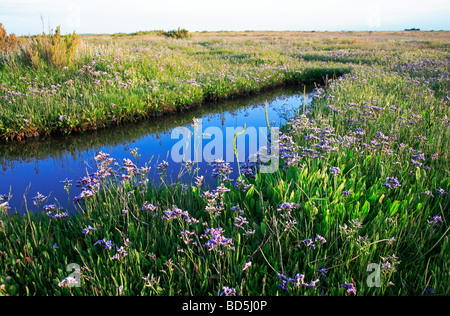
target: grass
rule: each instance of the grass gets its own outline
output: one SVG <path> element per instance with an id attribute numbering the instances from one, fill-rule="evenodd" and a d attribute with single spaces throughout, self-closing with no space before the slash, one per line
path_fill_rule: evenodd
<path id="1" fill-rule="evenodd" d="M 36 198 L 34 209 L 23 216 L 8 211 L 7 196 L 0 202 L 0 258 L 1 294 L 13 295 L 220 295 L 227 290 L 238 295 L 358 295 L 367 296 L 448 295 L 450 180 L 448 82 L 448 33 L 357 33 L 225 32 L 220 33 L 194 33 L 191 38 L 179 41 L 144 35 L 121 37 L 122 41 L 107 47 L 108 37 L 89 37 L 85 40 L 103 42 L 102 54 L 98 47 L 75 68 L 38 74 L 17 64 L 8 64 L 2 71 L 2 91 L 24 91 L 25 87 L 43 88 L 45 92 L 16 97 L 16 102 L 7 107 L 2 103 L 2 133 L 4 139 L 23 138 L 32 130 L 37 134 L 70 133 L 109 124 L 112 116 L 116 118 L 113 124 L 189 106 L 206 100 L 223 98 L 281 84 L 322 80 L 327 86 L 316 89 L 311 107 L 283 127 L 280 148 L 282 159 L 278 172 L 267 175 L 241 164 L 239 179 L 218 182 L 218 188 L 207 188 L 198 183 L 165 184 L 163 174 L 160 181 L 145 184 L 147 169 L 138 163 L 138 151 L 117 166 L 107 155 L 99 154 L 97 176 L 81 179 L 84 195 L 78 198 L 79 214 L 69 217 L 42 198 Z M 67 287 L 64 281 L 74 270 L 65 270 L 73 262 L 81 268 L 80 287 Z M 179 167 L 188 173 L 194 173 L 190 165 Z M 51 93 L 51 84 L 62 84 Z M 30 125 L 19 125 L 26 118 Z M 155 166 L 164 174 L 164 166 Z"/>
<path id="2" fill-rule="evenodd" d="M 257 92 L 271 87 L 289 84 L 323 82 L 326 77 L 339 76 L 351 70 L 347 66 L 339 63 L 324 65 L 320 62 L 303 61 L 284 53 L 285 44 L 269 50 L 260 42 L 248 43 L 244 48 L 238 43 L 219 43 L 200 41 L 194 37 L 182 40 L 164 39 L 150 36 L 148 41 L 136 42 L 135 38 L 147 38 L 143 36 L 127 36 L 115 44 L 107 45 L 105 40 L 96 45 L 83 42 L 77 51 L 78 59 L 63 67 L 40 67 L 32 69 L 22 62 L 21 54 L 9 59 L 0 73 L 1 87 L 5 97 L 1 99 L 0 126 L 0 138 L 4 140 L 21 140 L 58 134 L 63 135 L 95 129 L 189 108 L 205 101 L 229 98 L 233 96 Z M 39 60 L 33 63 L 42 65 Z"/>

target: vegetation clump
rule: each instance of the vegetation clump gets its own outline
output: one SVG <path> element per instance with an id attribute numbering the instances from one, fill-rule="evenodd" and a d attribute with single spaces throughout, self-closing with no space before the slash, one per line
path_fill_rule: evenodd
<path id="1" fill-rule="evenodd" d="M 51 30 L 48 35 L 44 33 L 32 39 L 28 44 L 21 47 L 21 57 L 24 64 L 34 68 L 57 67 L 57 68 L 68 67 L 72 65 L 75 59 L 75 52 L 80 43 L 78 35 L 74 32 L 68 35 L 61 35 L 61 28 L 58 26 L 55 31 Z"/>
<path id="2" fill-rule="evenodd" d="M 172 30 L 164 32 L 161 34 L 167 37 L 169 37 L 177 39 L 182 39 L 191 37 L 192 35 L 189 31 L 183 28 L 183 29 L 178 28 L 177 30 Z"/>

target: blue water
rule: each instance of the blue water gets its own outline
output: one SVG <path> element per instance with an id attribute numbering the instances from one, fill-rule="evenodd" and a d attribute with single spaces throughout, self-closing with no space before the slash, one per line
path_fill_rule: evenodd
<path id="1" fill-rule="evenodd" d="M 156 182 L 160 181 L 156 165 L 163 160 L 168 162 L 166 183 L 175 182 L 182 163 L 172 161 L 171 152 L 174 145 L 179 143 L 179 139 L 174 139 L 171 135 L 176 128 L 183 127 L 193 131 L 194 118 L 201 119 L 203 133 L 210 127 L 217 127 L 223 134 L 223 160 L 226 160 L 226 143 L 231 144 L 232 140 L 226 133 L 227 126 L 236 128 L 236 132 L 246 124 L 246 130 L 266 128 L 266 100 L 267 102 L 267 116 L 272 127 L 284 124 L 287 119 L 303 108 L 303 88 L 291 89 L 284 88 L 250 97 L 204 105 L 188 112 L 159 117 L 121 127 L 110 128 L 93 133 L 63 137 L 53 137 L 47 140 L 4 144 L 0 144 L 0 195 L 13 195 L 10 200 L 11 212 L 24 213 L 26 209 L 35 210 L 32 199 L 38 192 L 49 197 L 44 204 L 58 204 L 73 213 L 73 197 L 80 193 L 80 189 L 76 187 L 77 180 L 96 170 L 94 158 L 99 152 L 107 153 L 121 165 L 124 158 L 134 160 L 130 150 L 137 147 L 139 156 L 139 166 L 144 166 L 146 162 L 151 168 L 149 176 Z M 217 181 L 211 175 L 211 167 L 202 156 L 202 161 L 197 165 L 200 169 L 199 174 L 204 175 L 206 184 L 212 184 Z M 66 179 L 73 181 L 69 197 L 61 181 Z M 239 157 L 239 161 L 247 160 L 252 151 L 247 137 L 245 157 Z M 230 177 L 234 179 L 237 175 L 236 159 L 230 164 L 234 169 Z M 202 139 L 202 149 L 214 139 Z M 191 150 L 191 161 L 195 158 L 195 153 Z M 191 146 L 195 143 L 191 138 Z M 185 177 L 183 181 L 191 181 Z M 258 134 L 258 149 L 260 139 Z"/>

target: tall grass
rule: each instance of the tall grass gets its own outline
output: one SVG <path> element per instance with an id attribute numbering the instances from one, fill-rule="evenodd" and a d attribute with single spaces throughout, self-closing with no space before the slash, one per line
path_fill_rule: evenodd
<path id="1" fill-rule="evenodd" d="M 29 45 L 24 45 L 21 49 L 20 55 L 23 63 L 28 66 L 35 68 L 42 68 L 46 69 L 55 67 L 58 68 L 69 67 L 73 65 L 76 50 L 79 44 L 78 35 L 74 32 L 73 34 L 62 36 L 60 27 L 58 26 L 53 34 L 53 29 L 48 35 L 44 33 L 43 34 L 31 39 Z"/>
<path id="2" fill-rule="evenodd" d="M 21 140 L 31 137 L 41 137 L 57 134 L 65 135 L 103 127 L 185 109 L 209 100 L 225 99 L 238 95 L 253 93 L 272 87 L 290 84 L 320 82 L 350 71 L 350 66 L 332 62 L 325 67 L 321 62 L 304 62 L 295 57 L 283 53 L 284 45 L 268 50 L 258 42 L 250 43 L 246 46 L 232 43 L 213 44 L 207 47 L 193 38 L 181 42 L 174 40 L 123 44 L 102 44 L 90 47 L 82 46 L 83 50 L 92 54 L 74 52 L 78 58 L 73 60 L 72 50 L 78 41 L 75 35 L 60 36 L 57 32 L 50 36 L 31 40 L 29 53 L 25 52 L 7 63 L 1 73 L 1 88 L 5 97 L 1 99 L 2 111 L 0 118 L 0 138 L 4 140 Z M 38 66 L 51 64 L 52 68 Z M 37 65 L 30 69 L 27 65 Z M 27 61 L 24 66 L 23 59 Z"/>
<path id="3" fill-rule="evenodd" d="M 6 54 L 17 49 L 19 45 L 19 38 L 13 33 L 9 35 L 7 33 L 5 29 L 1 23 L 0 24 L 0 54 Z"/>

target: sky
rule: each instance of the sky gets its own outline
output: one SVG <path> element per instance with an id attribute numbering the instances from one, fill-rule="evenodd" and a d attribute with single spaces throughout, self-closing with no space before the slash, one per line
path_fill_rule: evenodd
<path id="1" fill-rule="evenodd" d="M 93 33 L 97 34 L 126 33 L 150 30 L 171 30 L 179 27 L 194 31 L 224 31 L 265 30 L 282 31 L 286 30 L 317 31 L 393 31 L 408 28 L 419 28 L 423 30 L 450 30 L 450 0 L 375 0 L 371 1 L 345 0 L 220 0 L 130 0 L 126 1 L 110 0 L 0 0 L 0 21 L 8 32 L 18 35 L 35 35 L 60 25 L 63 34 L 75 31 L 79 34 Z"/>

